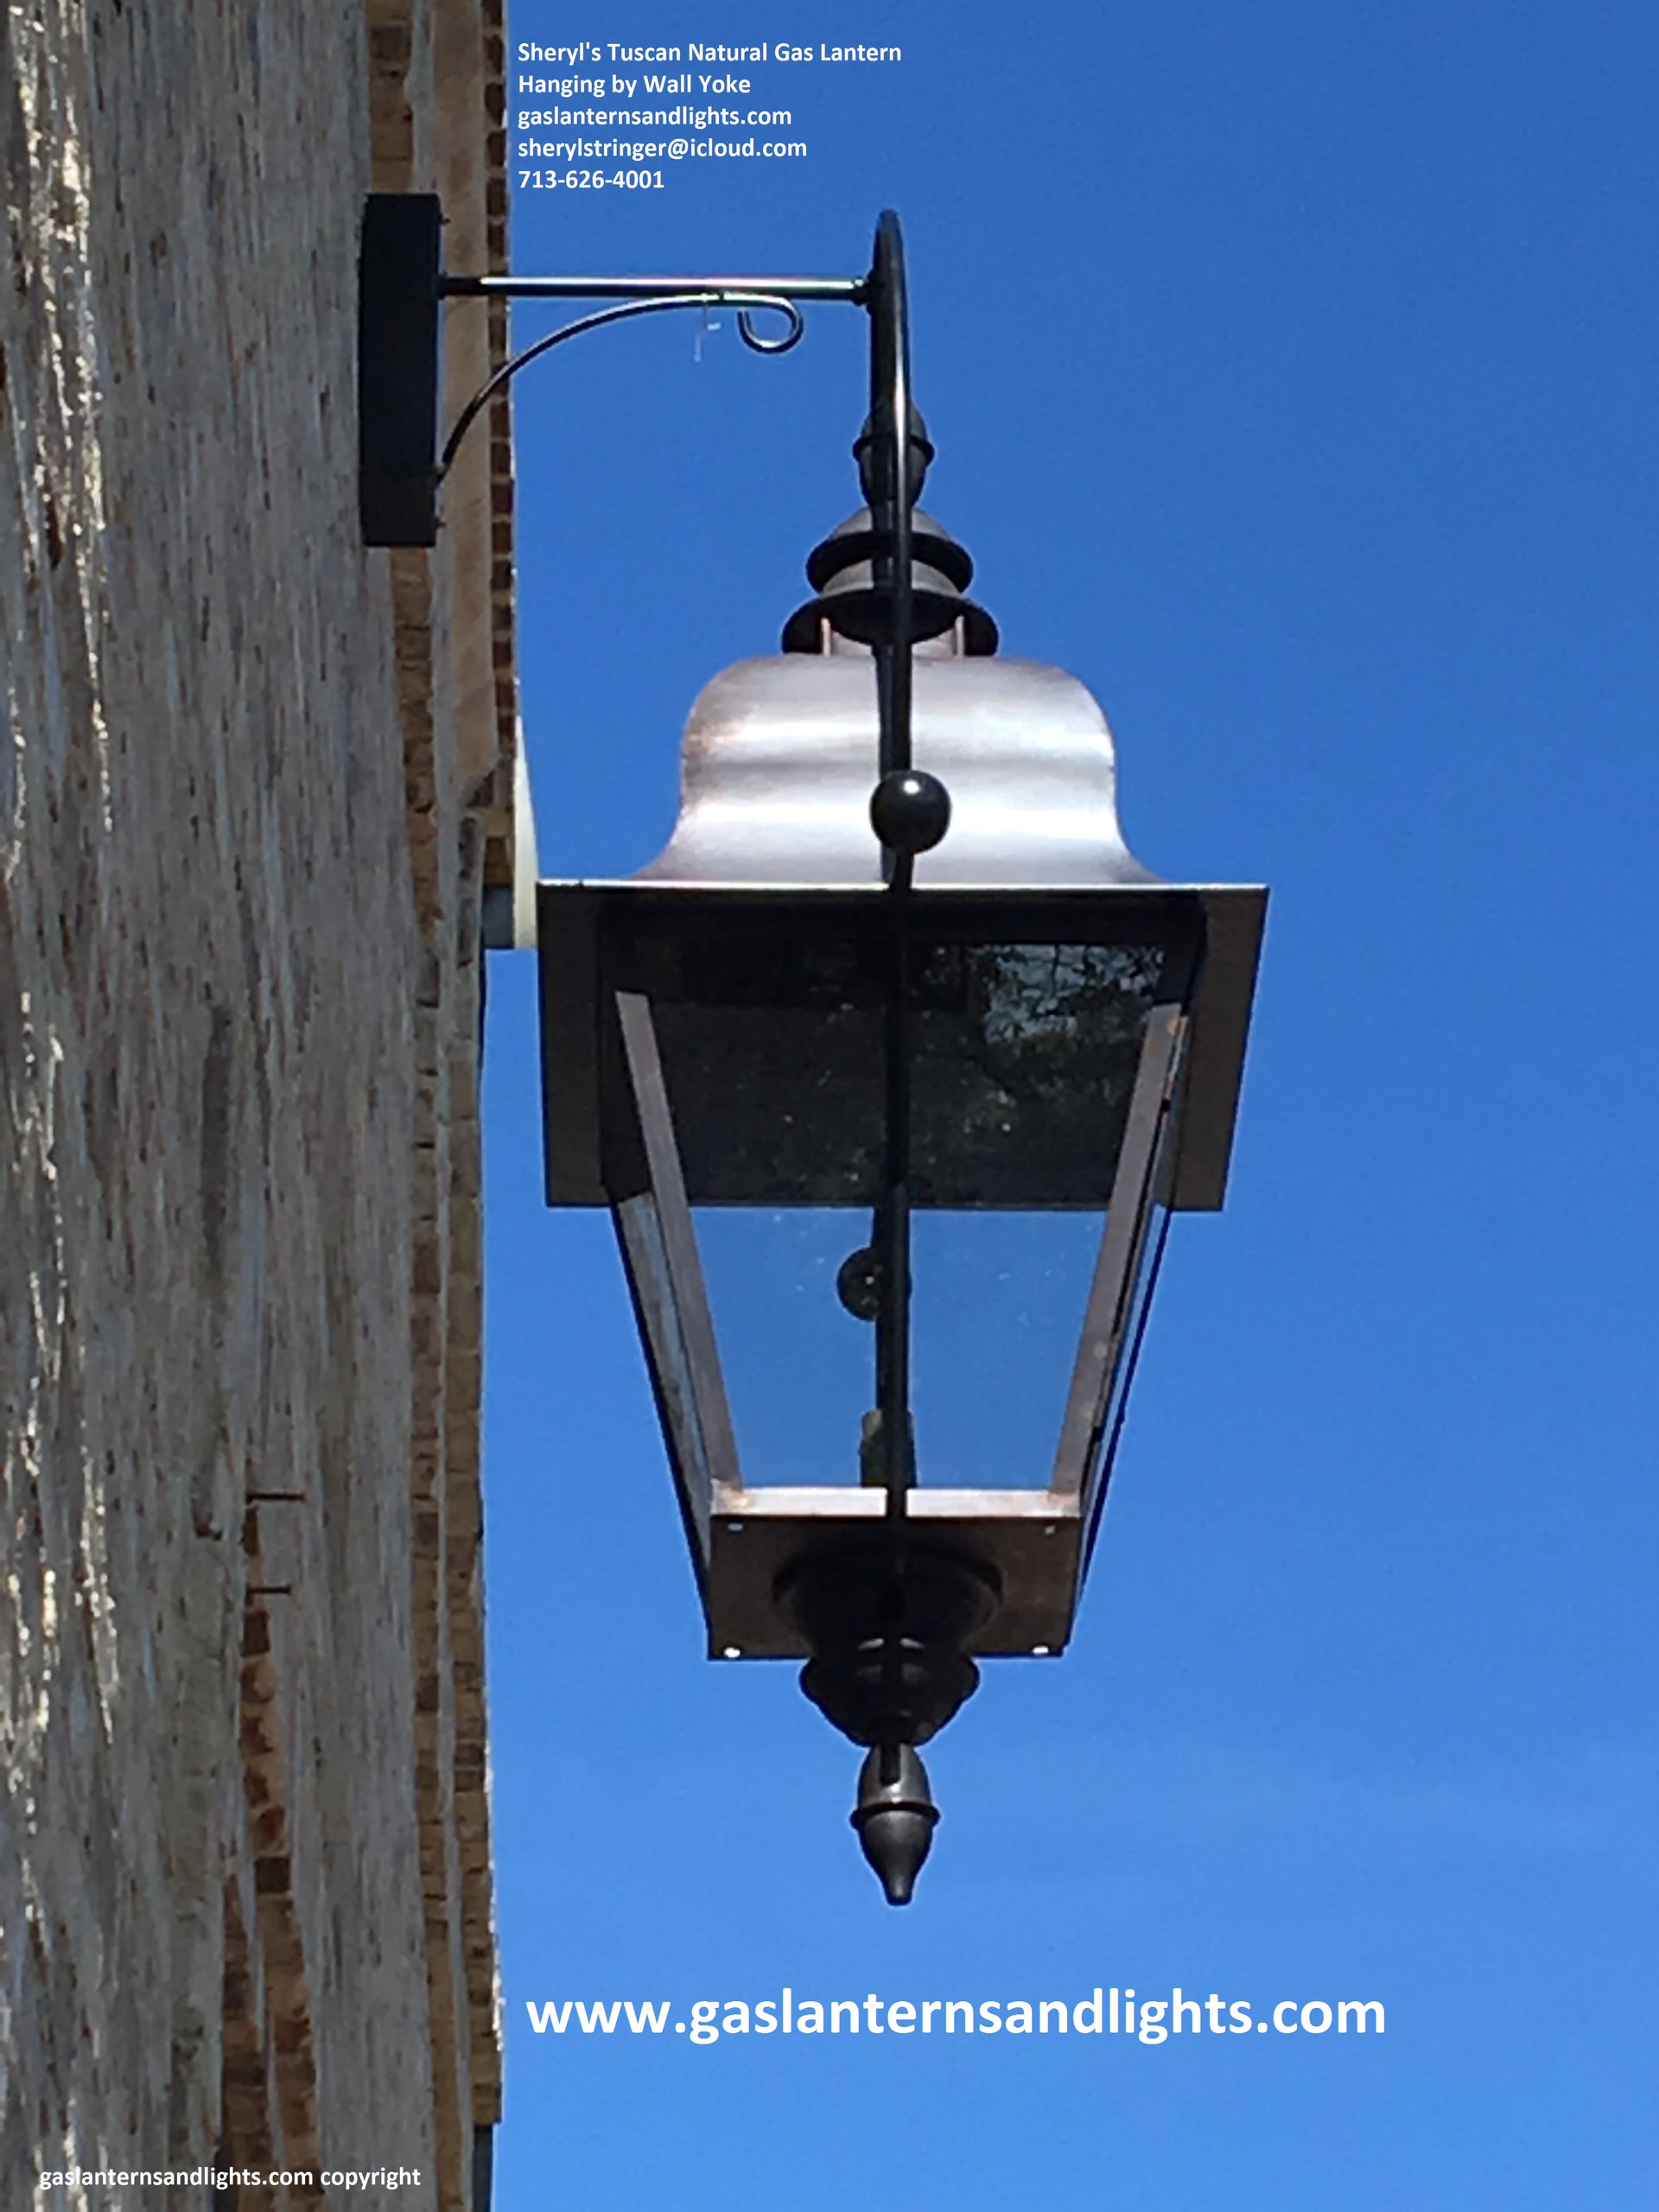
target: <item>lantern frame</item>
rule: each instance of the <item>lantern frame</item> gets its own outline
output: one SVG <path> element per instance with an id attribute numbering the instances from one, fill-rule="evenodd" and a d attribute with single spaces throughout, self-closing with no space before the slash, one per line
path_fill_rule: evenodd
<path id="1" fill-rule="evenodd" d="M 538 895 L 548 1200 L 556 1206 L 607 1205 L 612 1211 L 715 1657 L 802 1657 L 811 1647 L 781 1594 L 802 1558 L 879 1533 L 891 1510 L 884 1485 L 768 1484 L 744 1467 L 734 1433 L 653 1001 L 628 964 L 641 934 L 713 927 L 760 944 L 789 928 L 837 938 L 882 929 L 890 901 L 880 887 L 669 886 L 639 881 L 542 883 Z M 996 1604 L 964 1643 L 974 1656 L 1055 1655 L 1067 1644 L 1109 1476 L 1115 1438 L 1148 1294 L 1157 1212 L 1218 1207 L 1224 1187 L 1266 895 L 1255 886 L 1056 888 L 999 887 L 912 891 L 907 926 L 922 941 L 943 933 L 966 944 L 1162 944 L 1173 950 L 1173 973 L 1148 1007 L 1118 1154 L 1103 1199 L 1106 1216 L 1046 1485 L 965 1488 L 914 1482 L 903 1489 L 899 1516 L 916 1535 L 985 1568 L 997 1587 Z"/>

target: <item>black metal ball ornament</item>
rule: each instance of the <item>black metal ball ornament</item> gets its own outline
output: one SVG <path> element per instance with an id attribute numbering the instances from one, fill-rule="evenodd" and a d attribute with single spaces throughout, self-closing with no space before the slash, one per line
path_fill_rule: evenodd
<path id="1" fill-rule="evenodd" d="M 891 771 L 880 780 L 870 800 L 870 819 L 876 836 L 884 848 L 897 855 L 912 857 L 938 845 L 945 835 L 950 822 L 951 804 L 948 790 L 938 778 L 925 771 L 913 768 Z"/>

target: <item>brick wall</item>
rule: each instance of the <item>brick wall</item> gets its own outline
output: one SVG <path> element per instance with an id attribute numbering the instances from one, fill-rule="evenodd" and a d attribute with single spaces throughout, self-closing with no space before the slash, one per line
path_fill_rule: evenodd
<path id="1" fill-rule="evenodd" d="M 467 2205 L 474 2128 L 498 2104 L 478 1570 L 477 897 L 507 801 L 502 540 L 477 571 L 454 555 L 363 553 L 354 522 L 354 270 L 359 204 L 404 132 L 401 183 L 471 194 L 486 224 L 486 105 L 499 14 L 480 1 L 32 0 L 0 17 L 0 95 L 11 251 L 0 330 L 0 1353 L 8 1587 L 0 1611 L 0 2177 L 22 2204 L 41 2164 L 407 2164 L 429 2177 L 398 2204 Z"/>

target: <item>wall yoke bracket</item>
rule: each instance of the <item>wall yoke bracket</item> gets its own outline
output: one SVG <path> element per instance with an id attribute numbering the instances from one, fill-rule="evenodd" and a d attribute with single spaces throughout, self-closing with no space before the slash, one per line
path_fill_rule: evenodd
<path id="1" fill-rule="evenodd" d="M 359 509 L 363 541 L 368 546 L 433 546 L 437 536 L 439 353 L 442 210 L 437 195 L 375 194 L 365 201 L 359 258 Z"/>
<path id="2" fill-rule="evenodd" d="M 524 276 L 450 275 L 442 269 L 442 207 L 435 194 L 374 194 L 365 202 L 359 255 L 359 510 L 365 545 L 430 547 L 438 540 L 438 490 L 461 439 L 492 397 L 531 361 L 568 340 L 613 321 L 671 309 L 731 308 L 742 340 L 753 351 L 770 354 L 789 352 L 804 334 L 799 302 L 838 301 L 868 308 L 877 327 L 887 328 L 890 296 L 880 282 L 882 251 L 869 277 L 616 276 Z M 543 337 L 502 365 L 459 411 L 440 451 L 440 310 L 448 299 L 607 300 L 615 302 Z M 769 335 L 754 320 L 761 315 L 782 316 L 782 329 Z M 884 217 L 896 246 L 896 223 Z"/>

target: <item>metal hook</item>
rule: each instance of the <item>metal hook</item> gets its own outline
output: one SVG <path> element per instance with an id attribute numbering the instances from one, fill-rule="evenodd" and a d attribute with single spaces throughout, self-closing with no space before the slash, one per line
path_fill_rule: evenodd
<path id="1" fill-rule="evenodd" d="M 741 339 L 750 349 L 766 355 L 781 354 L 793 348 L 804 335 L 805 320 L 798 304 L 785 296 L 753 297 L 739 308 L 736 318 Z M 780 336 L 767 339 L 756 330 L 751 318 L 753 310 L 779 312 L 786 318 L 787 327 Z"/>

